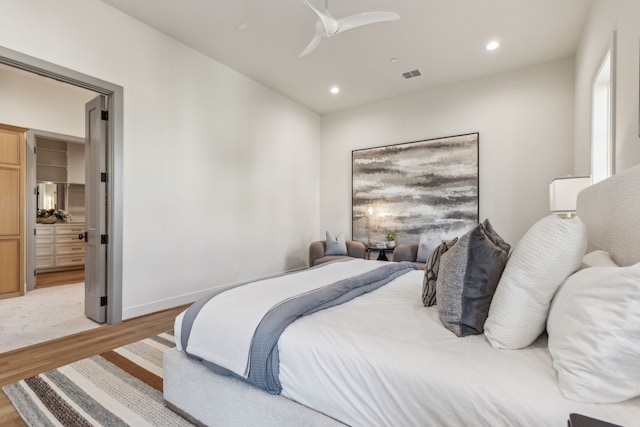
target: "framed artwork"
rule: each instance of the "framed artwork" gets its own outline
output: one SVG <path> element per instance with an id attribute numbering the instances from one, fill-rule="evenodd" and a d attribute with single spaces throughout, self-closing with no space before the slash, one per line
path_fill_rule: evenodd
<path id="1" fill-rule="evenodd" d="M 398 231 L 395 239 L 398 244 L 418 243 L 421 234 L 448 239 L 461 235 L 478 222 L 479 208 L 479 133 L 468 134 L 352 151 L 352 238 L 371 246 L 384 241 L 386 233 Z"/>

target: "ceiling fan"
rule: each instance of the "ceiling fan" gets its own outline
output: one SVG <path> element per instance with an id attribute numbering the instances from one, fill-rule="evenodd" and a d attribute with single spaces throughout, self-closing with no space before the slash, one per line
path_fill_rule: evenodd
<path id="1" fill-rule="evenodd" d="M 315 34 L 312 40 L 299 56 L 300 57 L 304 56 L 312 52 L 319 44 L 322 38 L 330 37 L 346 31 L 355 28 L 365 25 L 395 20 L 399 19 L 399 14 L 392 12 L 383 12 L 379 11 L 369 12 L 365 12 L 339 19 L 332 18 L 328 10 L 328 0 L 325 0 L 325 9 L 323 13 L 316 9 L 308 0 L 303 0 L 306 4 L 319 18 L 315 25 Z"/>

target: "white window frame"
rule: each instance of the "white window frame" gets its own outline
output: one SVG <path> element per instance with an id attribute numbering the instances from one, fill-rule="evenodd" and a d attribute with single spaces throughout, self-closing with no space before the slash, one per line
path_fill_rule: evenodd
<path id="1" fill-rule="evenodd" d="M 616 32 L 613 32 L 610 43 L 599 68 L 593 80 L 592 89 L 591 149 L 591 175 L 592 183 L 599 182 L 615 173 L 615 115 L 616 37 Z"/>

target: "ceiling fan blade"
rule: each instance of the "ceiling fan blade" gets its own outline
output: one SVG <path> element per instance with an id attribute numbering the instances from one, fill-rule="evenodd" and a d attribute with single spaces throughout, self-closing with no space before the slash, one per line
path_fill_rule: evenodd
<path id="1" fill-rule="evenodd" d="M 300 53 L 298 57 L 302 57 L 310 53 L 317 48 L 322 38 L 322 36 L 316 33 L 311 41 L 304 50 Z"/>
<path id="2" fill-rule="evenodd" d="M 324 32 L 329 35 L 335 34 L 338 30 L 338 21 L 330 15 L 329 16 L 328 10 L 325 10 L 325 14 L 316 9 L 308 0 L 304 0 L 307 6 L 316 14 L 324 29 Z"/>
<path id="3" fill-rule="evenodd" d="M 346 17 L 338 20 L 338 33 L 342 32 L 365 25 L 376 23 L 385 22 L 399 19 L 400 17 L 396 12 L 383 12 L 379 11 L 377 12 L 366 12 Z"/>

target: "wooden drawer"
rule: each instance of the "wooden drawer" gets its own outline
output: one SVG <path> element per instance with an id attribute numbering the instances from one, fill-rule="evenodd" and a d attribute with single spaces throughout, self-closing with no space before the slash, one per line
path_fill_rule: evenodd
<path id="1" fill-rule="evenodd" d="M 44 226 L 37 225 L 36 228 L 36 236 L 53 236 L 54 232 L 54 226 L 50 225 L 49 226 L 43 225 Z"/>
<path id="2" fill-rule="evenodd" d="M 36 258 L 36 269 L 51 268 L 55 267 L 54 266 L 54 257 L 52 256 L 39 256 L 37 257 Z"/>
<path id="3" fill-rule="evenodd" d="M 78 224 L 76 225 L 60 225 L 55 228 L 55 232 L 57 236 L 66 235 L 73 235 L 77 238 L 78 234 L 84 233 L 84 224 Z"/>
<path id="4" fill-rule="evenodd" d="M 52 234 L 50 235 L 36 235 L 36 245 L 46 245 L 48 244 L 53 245 L 54 241 L 54 235 Z"/>
<path id="5" fill-rule="evenodd" d="M 56 267 L 75 266 L 80 265 L 84 265 L 85 261 L 84 254 L 80 254 L 76 255 L 59 255 L 55 257 L 55 263 Z"/>
<path id="6" fill-rule="evenodd" d="M 56 250 L 56 255 L 73 255 L 80 254 L 84 255 L 85 251 L 85 243 L 78 243 L 76 244 L 57 245 Z"/>
<path id="7" fill-rule="evenodd" d="M 78 238 L 78 234 L 75 235 L 69 234 L 65 235 L 56 235 L 56 245 L 72 243 L 78 243 L 82 241 Z"/>
<path id="8" fill-rule="evenodd" d="M 44 256 L 53 256 L 54 254 L 54 246 L 52 245 L 36 245 L 36 255 L 37 257 Z"/>

